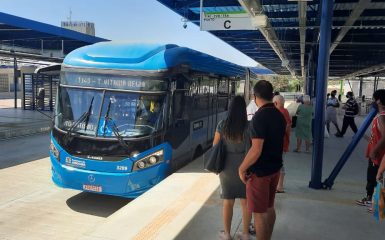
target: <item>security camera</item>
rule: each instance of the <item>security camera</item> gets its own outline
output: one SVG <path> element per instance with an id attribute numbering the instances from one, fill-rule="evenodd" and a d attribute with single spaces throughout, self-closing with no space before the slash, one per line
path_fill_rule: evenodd
<path id="1" fill-rule="evenodd" d="M 184 29 L 188 28 L 187 27 L 187 23 L 184 23 L 183 26 Z"/>

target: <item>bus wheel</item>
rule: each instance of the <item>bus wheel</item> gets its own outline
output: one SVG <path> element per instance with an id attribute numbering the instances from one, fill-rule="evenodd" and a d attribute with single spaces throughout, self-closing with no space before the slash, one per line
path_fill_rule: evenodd
<path id="1" fill-rule="evenodd" d="M 195 149 L 193 157 L 192 161 L 193 160 L 194 160 L 202 155 L 203 155 L 203 150 L 201 146 L 200 145 Z"/>

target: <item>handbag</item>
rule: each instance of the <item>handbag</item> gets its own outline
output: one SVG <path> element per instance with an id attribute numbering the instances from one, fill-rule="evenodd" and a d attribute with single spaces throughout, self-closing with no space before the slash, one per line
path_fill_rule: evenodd
<path id="1" fill-rule="evenodd" d="M 213 173 L 218 174 L 224 169 L 224 165 L 226 156 L 226 149 L 225 144 L 222 138 L 221 138 L 219 142 L 211 148 L 203 155 L 204 169 L 208 171 Z"/>
<path id="2" fill-rule="evenodd" d="M 382 220 L 385 219 L 385 188 L 384 183 L 385 180 L 382 181 L 384 182 L 379 181 L 377 181 L 377 185 L 374 192 L 373 197 L 373 213 L 374 217 L 378 220 Z"/>

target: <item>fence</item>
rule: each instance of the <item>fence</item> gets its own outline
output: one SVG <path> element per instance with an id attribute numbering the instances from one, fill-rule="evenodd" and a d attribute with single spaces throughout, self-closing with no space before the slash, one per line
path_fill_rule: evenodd
<path id="1" fill-rule="evenodd" d="M 34 110 L 53 111 L 55 102 L 55 98 L 59 81 L 59 76 L 55 75 L 35 74 L 23 74 L 23 106 L 25 110 Z"/>

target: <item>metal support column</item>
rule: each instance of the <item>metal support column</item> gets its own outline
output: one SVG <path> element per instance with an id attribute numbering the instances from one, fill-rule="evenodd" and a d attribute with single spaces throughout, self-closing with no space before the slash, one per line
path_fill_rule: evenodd
<path id="1" fill-rule="evenodd" d="M 320 39 L 317 69 L 316 90 L 317 95 L 316 104 L 315 119 L 318 119 L 314 123 L 314 148 L 312 158 L 311 180 L 309 183 L 309 188 L 322 189 L 322 183 L 321 181 L 322 175 L 324 139 L 325 119 L 324 113 L 327 83 L 329 70 L 329 66 L 331 34 L 332 23 L 333 5 L 333 1 L 327 0 L 323 0 L 322 3 L 321 24 L 320 29 Z"/>
<path id="2" fill-rule="evenodd" d="M 309 81 L 310 79 L 309 86 L 310 84 L 309 89 L 310 89 L 309 94 L 311 98 L 314 98 L 315 96 L 315 77 L 316 67 L 314 59 L 314 54 L 312 50 L 310 58 L 312 60 L 309 63 L 309 76 L 310 74 Z"/>
<path id="3" fill-rule="evenodd" d="M 359 80 L 359 96 L 362 97 L 362 93 L 363 83 L 363 77 L 360 77 Z"/>
<path id="4" fill-rule="evenodd" d="M 15 56 L 14 58 L 14 108 L 17 108 L 17 83 L 18 77 L 17 64 L 17 60 Z"/>
<path id="5" fill-rule="evenodd" d="M 248 68 L 245 69 L 246 73 L 245 80 L 244 91 L 244 95 L 245 93 L 244 98 L 247 106 L 249 104 L 250 100 L 250 69 Z"/>
<path id="6" fill-rule="evenodd" d="M 315 52 L 315 48 L 313 48 L 312 53 L 311 69 L 312 79 L 312 91 L 311 89 L 312 95 L 310 96 L 315 97 L 316 93 L 316 86 L 317 88 L 316 81 L 317 65 L 315 59 L 318 59 L 317 52 L 316 50 Z"/>
<path id="7" fill-rule="evenodd" d="M 311 90 L 312 92 L 312 84 L 311 67 L 311 54 L 310 52 L 308 59 L 308 61 L 306 69 L 307 74 L 306 75 L 307 86 L 306 93 L 308 95 L 311 97 L 312 97 Z"/>
<path id="8" fill-rule="evenodd" d="M 64 59 L 64 40 L 62 40 L 62 45 L 61 54 Z"/>

